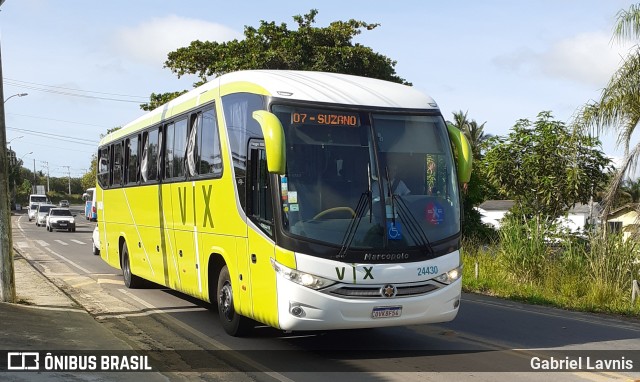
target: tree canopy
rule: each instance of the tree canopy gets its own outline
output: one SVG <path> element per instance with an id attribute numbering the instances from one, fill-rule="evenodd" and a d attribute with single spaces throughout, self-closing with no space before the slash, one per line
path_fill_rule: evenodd
<path id="1" fill-rule="evenodd" d="M 395 71 L 396 62 L 366 46 L 353 42 L 353 38 L 366 30 L 372 30 L 380 25 L 355 20 L 331 22 L 328 27 L 317 27 L 315 18 L 318 12 L 315 8 L 306 14 L 293 16 L 298 28 L 290 29 L 286 23 L 278 24 L 261 20 L 259 27 L 245 26 L 244 39 L 225 42 L 205 41 L 194 40 L 189 46 L 170 52 L 164 66 L 180 77 L 187 74 L 197 75 L 200 80 L 194 86 L 204 83 L 211 77 L 239 70 L 264 69 L 322 71 L 363 76 L 411 85 L 406 80 L 398 76 Z M 142 110 L 151 110 L 183 93 L 183 92 L 152 94 L 149 103 L 141 105 Z"/>
<path id="2" fill-rule="evenodd" d="M 540 112 L 534 122 L 527 119 L 519 120 L 506 138 L 502 137 L 497 139 L 497 144 L 490 149 L 485 156 L 488 178 L 504 195 L 515 200 L 519 211 L 525 216 L 533 216 L 548 220 L 554 220 L 576 203 L 587 203 L 594 194 L 596 186 L 602 183 L 607 176 L 605 170 L 611 162 L 599 148 L 600 142 L 594 137 L 569 130 L 563 122 L 554 120 L 551 112 Z"/>

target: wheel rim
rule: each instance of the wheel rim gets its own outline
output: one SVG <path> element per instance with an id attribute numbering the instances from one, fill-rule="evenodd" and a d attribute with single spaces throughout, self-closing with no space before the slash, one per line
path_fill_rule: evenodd
<path id="1" fill-rule="evenodd" d="M 123 272 L 124 278 L 128 285 L 130 278 L 131 280 L 131 274 L 128 256 L 128 253 L 125 252 L 123 256 Z"/>
<path id="2" fill-rule="evenodd" d="M 233 303 L 232 290 L 230 282 L 226 281 L 222 287 L 220 291 L 219 298 L 219 305 L 224 316 L 227 321 L 232 321 L 234 316 Z"/>

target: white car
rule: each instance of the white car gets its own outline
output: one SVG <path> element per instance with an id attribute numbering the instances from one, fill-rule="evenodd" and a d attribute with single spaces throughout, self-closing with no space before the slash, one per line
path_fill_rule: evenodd
<path id="1" fill-rule="evenodd" d="M 100 255 L 100 243 L 98 227 L 97 224 L 93 232 L 92 239 L 93 254 L 97 256 Z"/>
<path id="2" fill-rule="evenodd" d="M 45 226 L 46 224 L 46 218 L 51 208 L 55 208 L 57 206 L 50 204 L 39 204 L 37 208 L 37 211 L 35 217 L 36 222 L 36 226 Z"/>
<path id="3" fill-rule="evenodd" d="M 55 229 L 64 230 L 71 232 L 75 232 L 76 228 L 75 221 L 74 217 L 71 212 L 68 208 L 51 208 L 48 215 L 46 217 L 46 225 L 47 231 L 51 232 Z"/>
<path id="4" fill-rule="evenodd" d="M 31 221 L 34 219 L 37 213 L 37 210 L 39 203 L 31 203 L 28 210 L 28 220 Z"/>

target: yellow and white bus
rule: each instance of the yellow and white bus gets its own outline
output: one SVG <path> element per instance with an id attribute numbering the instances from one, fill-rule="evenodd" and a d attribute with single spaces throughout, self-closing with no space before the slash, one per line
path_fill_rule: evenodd
<path id="1" fill-rule="evenodd" d="M 382 327 L 451 321 L 457 314 L 461 295 L 461 215 L 459 185 L 469 180 L 472 156 L 467 142 L 459 130 L 448 128 L 435 101 L 412 87 L 368 78 L 332 73 L 258 70 L 228 73 L 179 97 L 101 139 L 98 154 L 97 204 L 101 257 L 111 266 L 122 269 L 126 286 L 134 288 L 146 279 L 217 305 L 223 327 L 229 335 L 242 336 L 257 322 L 288 331 Z"/>

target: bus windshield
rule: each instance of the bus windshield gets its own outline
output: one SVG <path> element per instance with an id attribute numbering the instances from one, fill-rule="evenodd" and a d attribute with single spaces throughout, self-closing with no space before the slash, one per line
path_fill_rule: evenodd
<path id="1" fill-rule="evenodd" d="M 397 249 L 424 245 L 456 235 L 460 229 L 460 208 L 454 166 L 445 124 L 441 116 L 377 113 L 292 107 L 277 105 L 272 108 L 284 127 L 287 147 L 287 173 L 279 178 L 284 230 L 293 235 L 344 247 L 348 233 L 353 238 L 348 241 L 349 248 L 388 248 Z"/>

